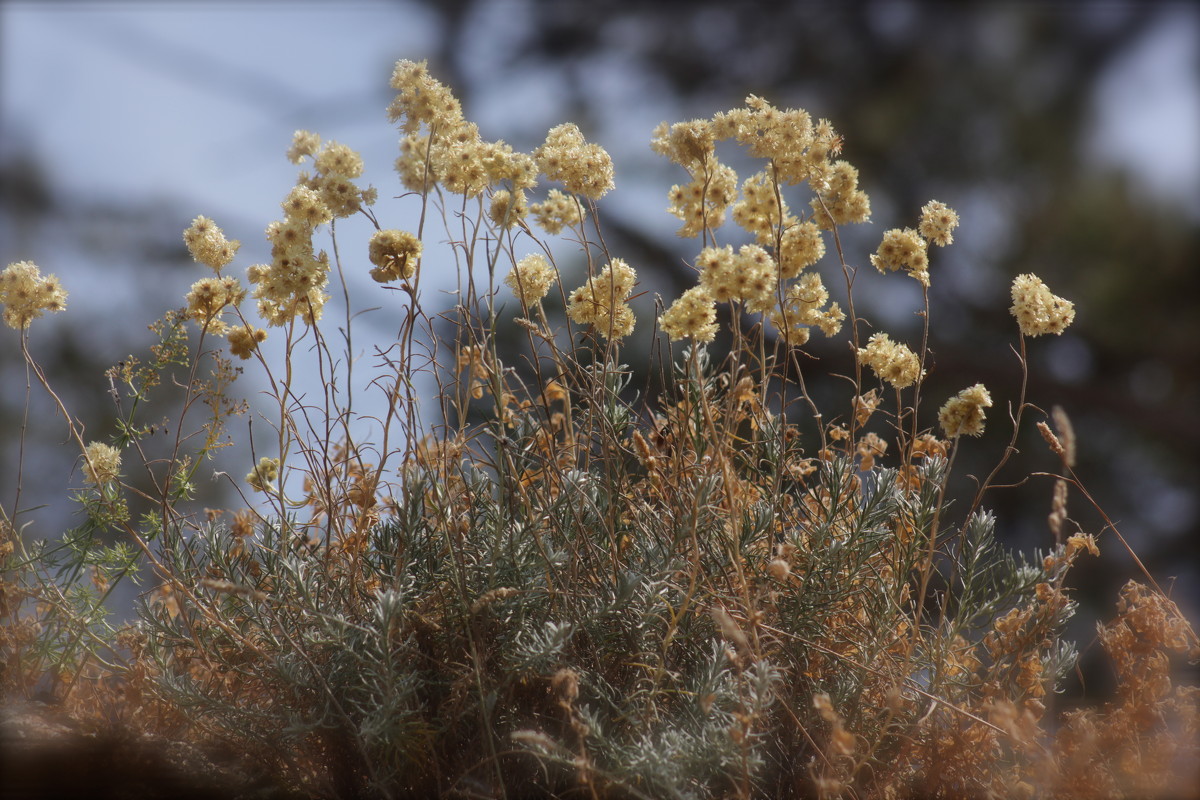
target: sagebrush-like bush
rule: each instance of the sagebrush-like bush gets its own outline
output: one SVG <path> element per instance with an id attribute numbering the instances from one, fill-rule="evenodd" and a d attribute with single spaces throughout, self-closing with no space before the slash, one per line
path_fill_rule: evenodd
<path id="1" fill-rule="evenodd" d="M 1024 560 L 998 544 L 986 496 L 1030 414 L 1024 368 L 1029 338 L 1062 332 L 1075 310 L 1031 274 L 1012 282 L 1017 391 L 1006 404 L 1013 438 L 972 497 L 947 494 L 958 448 L 972 447 L 996 401 L 982 383 L 965 388 L 932 413 L 924 401 L 933 246 L 952 245 L 958 214 L 931 200 L 910 227 L 889 229 L 868 261 L 888 280 L 914 279 L 924 292 L 925 337 L 911 346 L 869 326 L 855 311 L 854 282 L 872 279 L 845 254 L 838 230 L 870 218 L 870 204 L 831 124 L 750 96 L 745 107 L 656 130 L 652 146 L 687 173 L 668 193 L 682 236 L 697 237 L 696 284 L 653 316 L 639 312 L 639 270 L 604 245 L 601 200 L 615 180 L 609 155 L 572 125 L 557 126 L 531 155 L 482 139 L 452 94 L 416 63 L 399 62 L 389 115 L 404 131 L 396 171 L 421 216 L 416 232 L 385 227 L 356 152 L 302 130 L 287 155 L 309 165 L 267 229 L 273 262 L 247 268 L 248 289 L 229 272 L 239 247 L 202 216 L 183 235 L 196 261 L 212 269 L 155 328 L 160 342 L 145 365 L 130 358 L 109 372 L 119 409 L 116 437 L 93 443 L 50 388 L 28 347 L 31 320 L 65 306 L 65 290 L 26 261 L 4 271 L 0 297 L 31 369 L 55 401 L 81 454 L 87 524 L 57 540 L 25 546 L 5 516 L 4 690 L 26 694 L 45 675 L 77 716 L 232 748 L 306 793 L 342 797 L 880 797 L 1139 796 L 1179 790 L 1197 756 L 1197 690 L 1172 685 L 1172 654 L 1200 655 L 1195 633 L 1151 578 L 1127 586 L 1099 640 L 1116 665 L 1117 695 L 1104 706 L 1059 715 L 1050 701 L 1076 660 L 1063 628 L 1074 610 L 1064 579 L 1076 559 L 1119 531 L 1082 532 L 1066 514 L 1071 493 L 1092 501 L 1072 468 L 1077 444 L 1065 411 L 1036 423 L 1057 463 L 1046 552 Z M 247 411 L 274 431 L 273 450 L 232 471 L 246 506 L 225 512 L 192 509 L 193 485 Z M 166 456 L 149 454 L 145 406 L 164 375 L 188 389 Z M 131 625 L 114 628 L 103 603 L 112 586 L 138 569 L 154 584 Z M 395 340 L 363 347 L 351 333 L 360 304 L 384 307 L 397 324 Z M 653 390 L 633 385 L 629 342 L 658 330 Z M 233 394 L 240 369 L 231 358 L 260 367 L 273 401 L 250 408 Z M 452 307 L 433 308 L 424 272 L 458 270 Z M 847 342 L 845 359 L 818 361 L 804 350 L 812 331 Z M 334 221 L 360 214 L 376 229 L 367 242 L 342 242 Z M 717 149 L 739 147 L 762 168 L 741 182 Z M 842 406 L 820 409 L 809 386 L 826 381 Z M 525 354 L 506 364 L 502 332 L 524 338 Z M 355 270 L 389 290 L 359 301 Z M 131 461 L 145 466 L 149 492 L 121 477 Z M 267 336 L 284 338 L 281 361 L 265 352 Z M 320 375 L 320 392 L 299 389 L 303 373 Z M 437 385 L 433 399 L 420 397 L 420 378 Z M 198 430 L 190 421 L 198 402 L 208 413 Z"/>

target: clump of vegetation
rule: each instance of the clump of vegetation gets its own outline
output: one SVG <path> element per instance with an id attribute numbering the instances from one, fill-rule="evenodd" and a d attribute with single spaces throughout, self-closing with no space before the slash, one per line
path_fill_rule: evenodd
<path id="1" fill-rule="evenodd" d="M 843 249 L 840 230 L 869 220 L 871 205 L 831 123 L 751 96 L 743 108 L 656 129 L 651 146 L 685 172 L 667 194 L 683 236 L 696 238 L 695 285 L 651 314 L 640 313 L 639 266 L 607 250 L 600 218 L 615 172 L 609 155 L 572 125 L 557 126 L 531 155 L 483 139 L 456 99 L 418 63 L 397 63 L 389 117 L 403 130 L 396 170 L 421 220 L 415 232 L 385 228 L 355 151 L 301 130 L 287 156 L 307 164 L 267 231 L 273 260 L 245 270 L 249 288 L 230 272 L 239 246 L 201 216 L 183 234 L 195 261 L 212 269 L 155 328 L 159 342 L 146 363 L 130 358 L 108 372 L 119 414 L 112 439 L 92 442 L 46 380 L 28 345 L 31 320 L 66 306 L 64 288 L 26 261 L 3 272 L 0 296 L 32 374 L 53 399 L 81 456 L 86 523 L 59 539 L 25 544 L 18 534 L 19 502 L 3 519 L 3 691 L 15 698 L 43 682 L 81 721 L 132 726 L 207 747 L 218 743 L 271 770 L 286 786 L 322 797 L 1119 797 L 1177 792 L 1198 755 L 1198 689 L 1173 684 L 1172 659 L 1200 656 L 1195 632 L 1148 573 L 1126 586 L 1098 639 L 1115 666 L 1116 694 L 1103 706 L 1058 714 L 1051 701 L 1076 660 L 1063 628 L 1075 609 L 1064 579 L 1075 561 L 1122 537 L 1116 527 L 1084 532 L 1067 514 L 1072 495 L 1093 502 L 1073 468 L 1077 443 L 1065 411 L 1046 415 L 1026 400 L 1026 347 L 1071 325 L 1075 308 L 1031 274 L 1012 281 L 1016 394 L 972 384 L 932 411 L 924 394 L 935 247 L 951 246 L 959 215 L 931 200 L 909 227 L 888 229 L 869 261 L 888 280 L 915 280 L 923 297 L 924 336 L 909 344 L 872 328 L 855 310 L 855 282 L 871 279 Z M 1055 472 L 1046 552 L 1023 558 L 999 545 L 986 499 L 1026 420 L 1035 414 Z M 194 509 L 194 484 L 248 413 L 274 431 L 271 450 L 229 471 L 245 504 L 225 512 Z M 1013 437 L 972 497 L 951 497 L 948 486 L 959 449 L 974 446 L 1001 397 Z M 363 346 L 354 338 L 356 269 L 383 286 L 370 300 L 397 321 L 395 340 Z M 165 375 L 187 390 L 167 451 L 150 447 L 145 408 Z M 129 625 L 111 623 L 104 602 L 113 585 L 138 573 L 153 586 Z M 272 401 L 253 409 L 233 395 L 242 363 L 260 368 Z M 454 306 L 434 311 L 422 281 L 457 269 Z M 361 214 L 376 229 L 367 242 L 340 242 L 334 221 Z M 813 333 L 847 342 L 846 358 L 818 361 L 804 349 Z M 645 357 L 658 383 L 638 390 L 626 360 Z M 717 154 L 740 151 L 760 168 L 743 180 Z M 524 356 L 505 364 L 502 336 L 523 338 Z M 321 375 L 322 395 L 297 389 L 303 372 Z M 820 381 L 841 405 L 821 408 L 812 387 Z M 262 346 L 269 336 L 284 339 L 279 359 Z M 337 307 L 339 346 L 323 317 Z M 121 474 L 133 462 L 146 475 L 136 484 Z M 634 346 L 661 333 L 652 357 Z M 437 386 L 432 399 L 419 395 L 421 378 Z"/>

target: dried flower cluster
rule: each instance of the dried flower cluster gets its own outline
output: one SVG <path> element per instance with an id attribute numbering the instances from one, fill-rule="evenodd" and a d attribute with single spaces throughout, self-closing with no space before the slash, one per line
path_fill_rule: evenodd
<path id="1" fill-rule="evenodd" d="M 596 144 L 587 142 L 578 127 L 570 122 L 554 127 L 548 132 L 545 142 L 532 153 L 539 169 L 549 180 L 562 182 L 567 190 L 596 201 L 613 188 L 613 168 L 611 158 L 603 148 Z"/>
<path id="2" fill-rule="evenodd" d="M 1012 285 L 1012 296 L 1013 304 L 1010 310 L 1018 322 L 1022 335 L 1034 337 L 1049 333 L 1059 335 L 1073 322 L 1075 313 L 1073 303 L 1051 293 L 1043 281 L 1034 274 L 1023 274 L 1016 277 Z"/>
<path id="3" fill-rule="evenodd" d="M 408 280 L 415 275 L 422 251 L 422 245 L 419 239 L 411 233 L 390 229 L 378 231 L 373 234 L 369 242 L 368 258 L 376 267 L 369 272 L 371 276 L 376 282 L 383 283 L 399 279 Z"/>
<path id="4" fill-rule="evenodd" d="M 221 275 L 221 269 L 231 263 L 241 244 L 237 241 L 228 241 L 220 227 L 206 217 L 198 216 L 183 234 L 185 244 L 196 261 L 212 268 L 218 275 L 200 279 L 193 284 L 186 296 L 187 307 L 186 315 L 208 333 L 226 336 L 232 353 L 242 359 L 250 358 L 259 344 L 266 339 L 266 332 L 242 320 L 240 306 L 247 293 L 238 279 L 230 275 Z M 243 324 L 231 324 L 221 317 L 228 313 L 236 317 Z"/>
<path id="5" fill-rule="evenodd" d="M 875 333 L 869 339 L 866 348 L 861 348 L 856 352 L 859 363 L 869 366 L 879 378 L 890 384 L 896 389 L 904 389 L 918 381 L 923 375 L 919 358 L 908 346 L 895 342 L 885 333 Z"/>
<path id="6" fill-rule="evenodd" d="M 718 330 L 715 301 L 706 286 L 696 286 L 684 292 L 661 317 L 660 321 L 662 329 L 673 342 L 688 337 L 698 342 L 711 342 Z"/>
<path id="7" fill-rule="evenodd" d="M 203 216 L 197 216 L 183 235 L 185 245 L 195 261 L 210 267 L 217 273 L 231 262 L 240 247 L 240 241 L 228 241 L 221 230 L 209 219 Z"/>
<path id="8" fill-rule="evenodd" d="M 85 478 L 89 484 L 99 486 L 114 481 L 118 479 L 121 460 L 120 450 L 110 445 L 99 442 L 91 442 L 85 450 L 83 468 Z"/>
<path id="9" fill-rule="evenodd" d="M 526 307 L 536 304 L 546 296 L 557 280 L 557 273 L 544 256 L 540 254 L 532 254 L 518 261 L 506 277 L 505 282 Z"/>
<path id="10" fill-rule="evenodd" d="M 29 327 L 32 320 L 41 316 L 44 311 L 58 312 L 65 309 L 67 294 L 55 275 L 42 276 L 38 267 L 33 262 L 23 261 L 8 265 L 0 275 L 0 302 L 4 307 L 4 321 L 10 327 L 21 330 Z"/>
<path id="11" fill-rule="evenodd" d="M 735 255 L 732 245 L 704 247 L 695 261 L 701 285 L 714 303 L 741 303 L 747 312 L 765 315 L 793 347 L 805 344 L 812 326 L 831 336 L 838 332 L 845 317 L 836 302 L 827 306 L 830 297 L 819 274 L 800 274 L 823 258 L 825 246 L 821 231 L 836 223 L 865 222 L 870 214 L 869 199 L 857 186 L 858 172 L 846 162 L 831 159 L 841 148 L 841 139 L 825 119 L 814 124 L 807 112 L 797 109 L 779 110 L 757 96 L 749 96 L 744 107 L 717 114 L 710 120 L 698 119 L 672 125 L 662 124 L 654 131 L 651 148 L 688 170 L 691 182 L 671 187 L 669 211 L 684 221 L 680 236 L 712 236 L 730 211 L 735 224 L 753 236 L 756 243 L 742 246 Z M 683 306 L 673 306 L 660 322 L 670 337 L 711 341 L 708 323 L 699 323 L 697 299 L 689 299 Z M 744 180 L 739 190 L 735 171 L 717 159 L 716 144 L 728 140 L 744 145 L 751 156 L 768 160 L 769 166 Z M 784 187 L 808 183 L 814 192 L 811 219 L 798 219 L 791 211 L 782 193 Z M 681 325 L 684 318 L 697 321 Z"/>
<path id="12" fill-rule="evenodd" d="M 586 216 L 586 212 L 582 205 L 574 198 L 564 194 L 559 189 L 551 189 L 544 201 L 530 205 L 529 209 L 539 226 L 548 234 L 555 235 L 561 233 L 564 228 L 578 227 L 583 221 Z"/>
<path id="13" fill-rule="evenodd" d="M 591 324 L 596 332 L 611 340 L 625 337 L 631 333 L 635 324 L 635 317 L 627 302 L 636 282 L 636 272 L 621 259 L 614 259 L 598 274 L 570 293 L 567 313 L 571 320 L 579 324 Z"/>
<path id="14" fill-rule="evenodd" d="M 877 252 L 871 256 L 871 262 L 879 271 L 904 269 L 924 286 L 929 286 L 927 243 L 916 230 L 907 229 L 893 229 L 886 231 Z"/>
<path id="15" fill-rule="evenodd" d="M 939 412 L 939 423 L 948 439 L 962 435 L 980 436 L 983 432 L 985 421 L 984 409 L 992 407 L 992 400 L 985 386 L 978 383 L 961 391 L 955 397 L 948 399 Z"/>

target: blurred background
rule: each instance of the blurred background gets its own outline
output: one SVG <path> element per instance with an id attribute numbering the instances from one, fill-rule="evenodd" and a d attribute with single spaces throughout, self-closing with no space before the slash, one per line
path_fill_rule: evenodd
<path id="1" fill-rule="evenodd" d="M 197 214 L 207 215 L 244 244 L 235 267 L 270 260 L 264 231 L 298 172 L 283 156 L 295 129 L 309 129 L 358 149 L 382 198 L 376 210 L 384 226 L 415 229 L 417 206 L 391 173 L 398 135 L 385 119 L 391 69 L 397 58 L 428 59 L 433 74 L 452 87 L 484 137 L 531 151 L 558 122 L 573 121 L 614 156 L 617 187 L 599 206 L 609 248 L 635 266 L 647 293 L 638 316 L 648 321 L 654 292 L 669 302 L 682 290 L 697 243 L 677 238 L 665 191 L 686 176 L 647 146 L 653 127 L 737 107 L 749 93 L 832 120 L 872 200 L 873 222 L 846 232 L 849 261 L 866 268 L 856 294 L 859 313 L 898 339 L 918 342 L 920 297 L 912 280 L 876 280 L 867 260 L 886 228 L 912 226 L 927 199 L 946 201 L 963 218 L 954 246 L 932 253 L 933 372 L 926 390 L 928 425 L 945 396 L 981 380 L 996 399 L 986 435 L 960 453 L 961 490 L 970 492 L 969 474 L 987 475 L 1011 433 L 1004 406 L 1015 399 L 1020 377 L 1007 289 L 1016 273 L 1034 272 L 1077 307 L 1076 323 L 1062 336 L 1030 340 L 1030 400 L 1047 411 L 1056 403 L 1068 410 L 1080 439 L 1079 475 L 1156 577 L 1195 621 L 1200 603 L 1200 475 L 1196 463 L 1200 428 L 1200 11 L 1185 2 L 1034 3 L 808 2 L 473 0 L 323 3 L 227 2 L 8 2 L 0 4 L 0 265 L 27 259 L 61 278 L 70 294 L 67 313 L 34 323 L 30 348 L 96 440 L 112 432 L 112 407 L 102 370 L 153 342 L 145 327 L 174 306 L 205 270 L 190 262 L 180 234 Z M 0 502 L 32 536 L 53 535 L 80 520 L 62 499 L 82 478 L 62 424 L 35 385 L 26 419 L 26 377 L 15 330 L 0 333 Z M 1085 610 L 1075 635 L 1085 649 L 1136 565 L 1077 494 L 1069 509 L 1084 530 L 1100 534 L 1102 558 L 1082 560 L 1072 577 Z M 1050 480 L 1042 477 L 988 495 L 1006 540 L 1028 552 L 1049 546 Z M 1001 484 L 1058 465 L 1033 430 L 1034 415 Z M 363 318 L 357 336 L 385 341 L 396 329 L 385 308 Z M 454 283 L 426 258 L 427 303 L 452 302 L 435 290 Z M 238 503 L 220 481 L 201 485 L 203 504 L 227 508 Z M 360 289 L 369 286 L 364 249 L 343 254 Z M 353 219 L 338 227 L 343 242 L 362 241 L 368 224 Z M 845 352 L 814 338 L 815 354 L 845 359 Z M 243 392 L 262 389 L 250 369 Z"/>

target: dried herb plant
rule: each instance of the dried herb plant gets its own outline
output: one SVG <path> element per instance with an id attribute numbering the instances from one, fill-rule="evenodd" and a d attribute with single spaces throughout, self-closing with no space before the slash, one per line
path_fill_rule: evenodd
<path id="1" fill-rule="evenodd" d="M 415 232 L 383 227 L 355 151 L 301 130 L 287 156 L 307 166 L 267 230 L 273 261 L 247 268 L 248 288 L 229 272 L 239 247 L 202 216 L 183 235 L 196 261 L 212 270 L 156 328 L 160 343 L 145 366 L 131 358 L 108 373 L 119 415 L 112 441 L 89 442 L 28 349 L 31 320 L 66 306 L 63 286 L 22 261 L 0 277 L 6 322 L 17 330 L 32 380 L 52 397 L 81 456 L 86 524 L 55 541 L 25 546 L 18 534 L 19 494 L 1 529 L 4 690 L 13 697 L 45 678 L 80 719 L 136 725 L 204 746 L 219 743 L 268 768 L 286 785 L 319 797 L 886 797 L 1139 796 L 1180 790 L 1197 753 L 1197 690 L 1172 684 L 1172 658 L 1200 656 L 1196 634 L 1149 574 L 1127 586 L 1098 640 L 1114 663 L 1118 692 L 1107 705 L 1058 715 L 1049 703 L 1076 660 L 1063 628 L 1075 610 L 1064 578 L 1074 563 L 1120 532 L 1078 530 L 1066 512 L 1071 494 L 1093 502 L 1073 468 L 1077 444 L 1064 411 L 1036 424 L 1062 468 L 1055 474 L 1048 550 L 1027 560 L 999 545 L 986 500 L 1028 417 L 1026 350 L 1072 323 L 1075 308 L 1030 274 L 1013 280 L 1017 394 L 1005 400 L 1013 438 L 972 498 L 948 496 L 956 454 L 983 431 L 993 391 L 975 383 L 932 411 L 924 394 L 935 247 L 952 245 L 958 214 L 931 200 L 910 227 L 888 229 L 869 261 L 886 279 L 918 282 L 926 328 L 919 342 L 902 342 L 856 315 L 853 286 L 870 278 L 843 249 L 841 230 L 870 219 L 870 203 L 831 123 L 751 96 L 743 108 L 656 129 L 651 146 L 686 173 L 668 195 L 682 235 L 696 239 L 695 282 L 654 319 L 635 313 L 638 271 L 605 245 L 601 215 L 615 172 L 608 154 L 573 125 L 557 126 L 531 155 L 482 138 L 450 91 L 417 63 L 397 63 L 389 117 L 403 132 L 395 168 L 420 221 Z M 189 507 L 193 483 L 247 412 L 273 432 L 271 450 L 232 470 L 245 507 L 204 513 Z M 187 391 L 165 455 L 149 450 L 145 407 L 165 375 Z M 651 397 L 631 391 L 626 340 L 664 334 L 663 391 Z M 113 584 L 138 572 L 151 586 L 132 625 L 114 628 L 103 603 Z M 353 335 L 358 302 L 385 307 L 398 326 L 394 341 L 365 347 Z M 259 368 L 272 401 L 252 410 L 233 396 L 240 364 Z M 431 311 L 426 270 L 457 270 L 453 307 Z M 512 314 L 528 349 L 520 363 L 504 364 L 497 337 Z M 846 341 L 850 355 L 825 365 L 804 350 L 813 333 Z M 365 244 L 339 241 L 335 221 L 361 214 L 376 231 Z M 740 147 L 761 169 L 743 180 L 717 154 Z M 845 406 L 821 410 L 808 387 L 834 381 Z M 382 296 L 353 298 L 351 270 L 369 271 Z M 282 361 L 263 354 L 267 336 L 284 338 Z M 133 462 L 148 476 L 138 489 L 121 474 Z M 298 388 L 301 374 L 320 375 L 316 397 Z M 432 403 L 417 390 L 420 376 L 437 382 Z M 361 411 L 366 396 L 385 410 Z"/>

